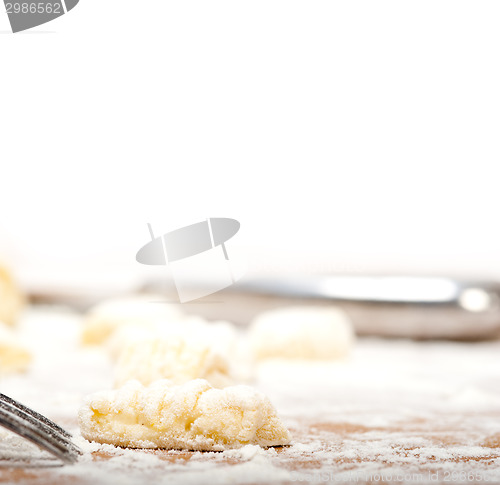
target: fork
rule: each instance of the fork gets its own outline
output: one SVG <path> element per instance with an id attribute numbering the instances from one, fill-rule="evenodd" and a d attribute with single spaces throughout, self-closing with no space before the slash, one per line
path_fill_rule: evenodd
<path id="1" fill-rule="evenodd" d="M 78 460 L 78 456 L 82 454 L 81 450 L 71 441 L 71 434 L 46 417 L 5 395 L 0 393 L 0 425 L 22 437 L 32 442 L 68 464 L 74 463 Z"/>

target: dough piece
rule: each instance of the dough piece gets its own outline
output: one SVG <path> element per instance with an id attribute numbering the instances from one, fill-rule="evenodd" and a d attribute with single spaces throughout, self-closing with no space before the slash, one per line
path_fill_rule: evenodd
<path id="1" fill-rule="evenodd" d="M 174 336 L 170 337 L 155 337 L 148 339 L 140 339 L 133 343 L 129 343 L 123 350 L 115 368 L 115 387 L 121 387 L 126 381 L 134 379 L 146 385 L 160 379 L 168 379 L 177 384 L 181 384 L 193 379 L 200 378 L 206 379 L 213 387 L 224 387 L 233 384 L 230 374 L 230 367 L 227 359 L 212 349 L 209 344 L 205 344 L 185 337 Z"/>
<path id="2" fill-rule="evenodd" d="M 12 277 L 5 267 L 0 264 L 0 320 L 6 324 L 11 326 L 15 324 L 23 307 L 24 299 L 22 294 L 12 278 Z"/>
<path id="3" fill-rule="evenodd" d="M 158 322 L 166 322 L 179 321 L 184 317 L 176 305 L 165 303 L 161 303 L 163 297 L 158 295 L 143 295 L 128 298 L 107 300 L 99 304 L 90 310 L 84 322 L 84 327 L 82 333 L 82 343 L 89 345 L 99 345 L 105 343 L 113 334 L 117 329 L 129 325 L 134 325 L 154 329 Z"/>
<path id="4" fill-rule="evenodd" d="M 233 355 L 236 351 L 237 345 L 237 332 L 234 326 L 228 322 L 223 321 L 209 322 L 200 317 L 194 316 L 186 316 L 183 320 L 160 321 L 154 322 L 154 324 L 132 323 L 120 326 L 107 340 L 105 345 L 113 360 L 117 360 L 125 347 L 136 342 L 150 340 L 154 338 L 166 338 L 177 337 L 188 338 L 192 341 L 210 345 L 218 353 L 225 356 Z"/>
<path id="5" fill-rule="evenodd" d="M 250 326 L 250 341 L 256 359 L 280 358 L 295 359 L 330 360 L 345 357 L 350 350 L 354 342 L 354 332 L 351 324 L 347 317 L 341 310 L 329 307 L 303 306 L 305 307 L 291 307 L 264 312 L 256 317 Z"/>
<path id="6" fill-rule="evenodd" d="M 0 374 L 5 374 L 25 371 L 28 367 L 31 361 L 31 353 L 23 347 L 18 341 L 12 329 L 0 321 Z"/>
<path id="7" fill-rule="evenodd" d="M 251 444 L 265 447 L 283 445 L 290 443 L 290 434 L 277 416 L 275 409 L 266 396 L 250 387 L 241 385 L 220 390 L 212 388 L 206 380 L 198 379 L 177 387 L 167 380 L 157 381 L 149 387 L 143 387 L 138 381 L 130 381 L 120 390 L 101 392 L 89 396 L 79 412 L 79 422 L 82 435 L 88 440 L 124 447 L 214 451 L 236 448 Z"/>
<path id="8" fill-rule="evenodd" d="M 118 362 L 115 372 L 116 384 L 119 388 L 128 379 L 138 379 L 144 386 L 159 378 L 169 379 L 178 384 L 197 378 L 207 379 L 213 387 L 223 387 L 237 383 L 249 382 L 253 377 L 253 361 L 246 342 L 243 342 L 234 325 L 224 321 L 209 322 L 200 317 L 187 317 L 179 322 L 160 322 L 153 328 L 142 325 L 127 325 L 116 330 L 106 343 L 106 347 L 112 359 Z"/>

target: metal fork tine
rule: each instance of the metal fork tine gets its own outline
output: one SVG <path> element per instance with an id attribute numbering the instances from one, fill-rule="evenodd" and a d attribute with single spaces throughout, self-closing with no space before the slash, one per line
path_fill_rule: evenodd
<path id="1" fill-rule="evenodd" d="M 70 440 L 71 434 L 46 417 L 5 395 L 0 393 L 0 424 L 23 437 L 35 443 L 68 463 L 76 462 L 77 456 L 82 453 L 77 446 Z"/>
<path id="2" fill-rule="evenodd" d="M 0 404 L 5 403 L 10 405 L 14 407 L 18 410 L 34 418 L 43 423 L 47 426 L 57 431 L 64 436 L 71 439 L 71 434 L 59 426 L 55 423 L 39 413 L 29 408 L 9 397 L 1 393 L 0 394 Z"/>
<path id="3" fill-rule="evenodd" d="M 43 431 L 48 435 L 54 440 L 58 442 L 63 443 L 66 447 L 71 448 L 73 452 L 79 453 L 80 451 L 74 444 L 71 440 L 61 433 L 58 432 L 58 430 L 51 427 L 31 415 L 24 412 L 19 409 L 8 404 L 4 402 L 0 401 L 0 410 L 4 410 L 12 415 L 24 420 L 33 426 L 37 429 Z"/>
<path id="4" fill-rule="evenodd" d="M 78 448 L 73 445 L 70 447 L 67 442 L 57 438 L 54 434 L 49 433 L 43 428 L 36 424 L 27 420 L 23 416 L 0 407 L 0 424 L 6 428 L 27 439 L 56 456 L 67 463 L 74 463 L 78 457 Z"/>
<path id="5" fill-rule="evenodd" d="M 8 412 L 25 420 L 34 426 L 45 431 L 46 433 L 50 435 L 56 440 L 65 443 L 69 447 L 76 447 L 68 437 L 69 433 L 64 432 L 64 434 L 59 432 L 60 427 L 56 425 L 54 427 L 47 424 L 52 422 L 45 417 L 44 420 L 40 420 L 32 414 L 30 414 L 16 406 L 10 404 L 0 399 L 0 409 L 3 409 Z M 31 410 L 27 407 L 23 406 L 24 409 Z"/>

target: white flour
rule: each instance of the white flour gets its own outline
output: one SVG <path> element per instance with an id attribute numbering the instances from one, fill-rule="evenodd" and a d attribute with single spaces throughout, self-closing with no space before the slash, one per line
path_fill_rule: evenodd
<path id="1" fill-rule="evenodd" d="M 19 460 L 24 459 L 40 467 L 23 469 L 22 483 L 56 483 L 58 479 L 71 479 L 75 484 L 204 483 L 291 483 L 297 481 L 317 483 L 367 482 L 380 483 L 390 478 L 397 483 L 471 483 L 471 478 L 483 482 L 500 482 L 500 342 L 469 344 L 439 342 L 421 343 L 398 340 L 359 339 L 352 357 L 343 363 L 269 362 L 258 366 L 255 386 L 270 397 L 284 423 L 289 426 L 294 437 L 293 446 L 281 449 L 264 449 L 254 446 L 218 453 L 159 452 L 121 449 L 87 442 L 80 437 L 76 424 L 77 411 L 85 394 L 112 387 L 111 363 L 104 352 L 80 348 L 78 339 L 79 317 L 60 310 L 46 308 L 30 312 L 22 322 L 20 338 L 34 353 L 33 367 L 27 375 L 4 377 L 0 383 L 1 391 L 51 417 L 75 434 L 75 440 L 85 453 L 75 466 L 47 467 L 57 463 L 36 447 L 6 432 L 0 431 L 0 453 L 2 457 Z M 10 471 L 0 468 L 0 482 Z"/>

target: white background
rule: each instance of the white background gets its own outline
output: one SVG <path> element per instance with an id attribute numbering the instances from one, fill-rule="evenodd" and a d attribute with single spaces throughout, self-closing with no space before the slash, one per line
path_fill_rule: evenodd
<path id="1" fill-rule="evenodd" d="M 500 277 L 499 185 L 500 137 L 500 6 L 499 2 L 427 1 L 250 1 L 82 0 L 76 8 L 59 19 L 25 33 L 10 34 L 6 13 L 0 12 L 0 253 L 27 285 L 35 286 L 50 281 L 70 286 L 92 281 L 128 284 L 136 276 L 147 277 L 149 269 L 135 263 L 135 251 L 150 238 L 145 222 L 152 222 L 159 231 L 211 217 L 238 218 L 251 272 L 409 272 L 467 274 Z"/>

